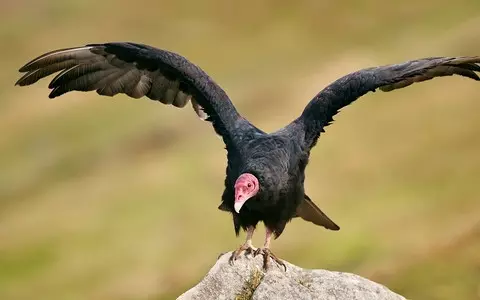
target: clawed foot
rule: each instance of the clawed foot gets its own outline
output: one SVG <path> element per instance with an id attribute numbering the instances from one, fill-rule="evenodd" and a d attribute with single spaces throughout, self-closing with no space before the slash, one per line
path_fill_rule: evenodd
<path id="1" fill-rule="evenodd" d="M 269 266 L 269 257 L 276 262 L 276 263 L 284 268 L 286 273 L 287 268 L 286 267 L 286 266 L 283 261 L 282 261 L 273 254 L 269 248 L 259 248 L 254 252 L 254 256 L 256 256 L 260 254 L 262 255 L 264 260 L 263 267 L 265 271 L 267 271 Z"/>
<path id="2" fill-rule="evenodd" d="M 229 260 L 229 263 L 232 265 L 242 252 L 245 252 L 245 255 L 251 254 L 258 250 L 259 249 L 256 249 L 250 245 L 246 244 L 242 244 L 238 249 L 233 252 Z"/>

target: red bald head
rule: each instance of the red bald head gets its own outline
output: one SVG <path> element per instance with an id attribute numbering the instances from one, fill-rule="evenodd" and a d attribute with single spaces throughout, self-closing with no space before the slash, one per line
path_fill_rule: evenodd
<path id="1" fill-rule="evenodd" d="M 241 209 L 245 202 L 257 194 L 259 190 L 259 183 L 257 178 L 253 175 L 249 173 L 244 173 L 239 176 L 235 183 L 235 197 L 234 208 L 237 213 L 239 213 Z"/>

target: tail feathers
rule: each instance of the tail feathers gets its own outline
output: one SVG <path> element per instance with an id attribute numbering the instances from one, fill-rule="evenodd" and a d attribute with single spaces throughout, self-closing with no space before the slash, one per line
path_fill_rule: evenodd
<path id="1" fill-rule="evenodd" d="M 301 203 L 297 209 L 296 215 L 307 221 L 311 222 L 317 225 L 325 227 L 327 229 L 338 231 L 341 228 L 331 220 L 326 214 L 322 212 L 312 200 L 305 194 L 305 199 Z"/>

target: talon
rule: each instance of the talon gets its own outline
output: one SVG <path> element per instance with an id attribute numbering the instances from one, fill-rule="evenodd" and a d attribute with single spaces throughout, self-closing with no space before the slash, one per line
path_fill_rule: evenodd
<path id="1" fill-rule="evenodd" d="M 269 263 L 269 256 L 265 250 L 263 253 L 263 267 L 265 271 L 268 271 Z"/>
<path id="2" fill-rule="evenodd" d="M 259 249 L 254 249 L 250 244 L 242 244 L 237 250 L 233 251 L 231 257 L 230 255 L 229 261 L 230 265 L 233 265 L 234 263 L 238 258 L 241 254 L 243 252 L 245 252 L 245 255 L 247 255 L 256 251 Z"/>
<path id="3" fill-rule="evenodd" d="M 241 252 L 245 251 L 245 255 L 247 255 L 257 250 L 257 249 L 252 246 L 252 237 L 256 227 L 250 226 L 247 229 L 247 237 L 245 243 L 239 247 L 239 248 L 232 252 L 232 254 L 229 260 L 230 265 L 233 265 L 234 261 L 240 256 Z"/>
<path id="4" fill-rule="evenodd" d="M 265 271 L 267 271 L 269 267 L 269 257 L 273 260 L 279 265 L 283 267 L 286 273 L 287 269 L 285 263 L 273 254 L 269 248 L 261 248 L 257 249 L 256 254 L 257 255 L 261 253 L 263 257 L 263 267 Z"/>
<path id="5" fill-rule="evenodd" d="M 229 259 L 229 263 L 232 267 L 234 263 L 237 258 L 234 254 L 233 252 Z"/>
<path id="6" fill-rule="evenodd" d="M 222 252 L 218 255 L 217 260 L 221 258 L 226 252 Z"/>
<path id="7" fill-rule="evenodd" d="M 248 247 L 245 251 L 245 256 L 253 253 L 257 250 L 252 247 Z"/>
<path id="8" fill-rule="evenodd" d="M 241 245 L 238 249 L 232 252 L 232 254 L 229 259 L 229 262 L 232 266 L 234 262 L 237 259 L 240 254 L 244 249 L 245 245 Z"/>

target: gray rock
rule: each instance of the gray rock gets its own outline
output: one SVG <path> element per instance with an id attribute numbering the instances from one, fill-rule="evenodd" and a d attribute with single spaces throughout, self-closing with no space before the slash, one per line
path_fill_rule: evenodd
<path id="1" fill-rule="evenodd" d="M 286 300 L 301 299 L 312 300 L 316 299 L 329 300 L 398 300 L 406 298 L 394 293 L 384 286 L 354 274 L 321 270 L 309 270 L 300 268 L 285 261 L 287 272 L 272 261 L 267 272 L 263 272 L 262 265 L 263 259 L 260 255 L 256 257 L 242 255 L 232 267 L 228 262 L 231 252 L 222 255 L 201 282 L 180 296 L 177 300 L 205 300 L 209 299 L 224 300 L 230 299 L 243 300 L 279 299 Z"/>

